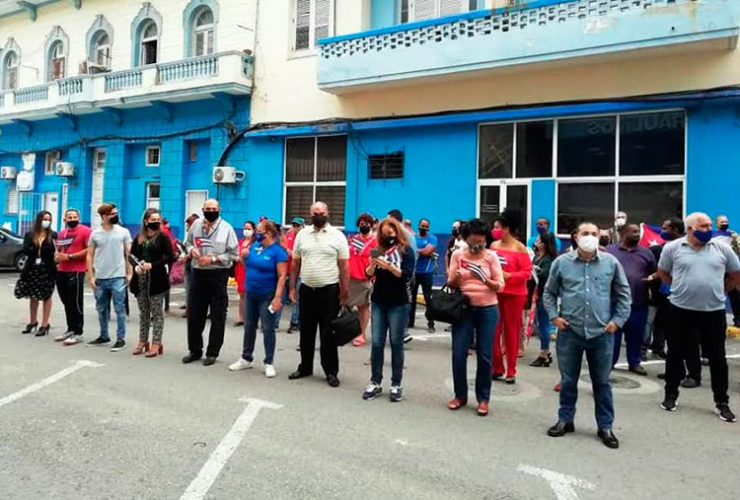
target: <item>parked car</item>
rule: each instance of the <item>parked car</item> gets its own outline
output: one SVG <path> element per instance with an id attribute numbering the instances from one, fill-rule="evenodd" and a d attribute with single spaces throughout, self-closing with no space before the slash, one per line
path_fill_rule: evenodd
<path id="1" fill-rule="evenodd" d="M 25 265 L 27 257 L 23 252 L 23 238 L 20 236 L 4 228 L 0 227 L 0 267 L 11 267 L 21 271 Z"/>

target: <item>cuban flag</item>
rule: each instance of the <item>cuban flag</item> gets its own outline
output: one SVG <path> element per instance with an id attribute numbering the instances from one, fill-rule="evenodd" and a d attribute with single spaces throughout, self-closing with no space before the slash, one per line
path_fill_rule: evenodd
<path id="1" fill-rule="evenodd" d="M 366 244 L 362 239 L 354 235 L 350 237 L 349 246 L 354 251 L 355 255 L 360 255 L 364 252 Z"/>
<path id="2" fill-rule="evenodd" d="M 485 273 L 482 267 L 477 264 L 465 260 L 461 260 L 461 267 L 468 270 L 477 277 L 483 282 L 485 282 L 487 278 Z"/>
<path id="3" fill-rule="evenodd" d="M 647 248 L 664 244 L 666 242 L 661 237 L 659 233 L 652 229 L 651 227 L 644 223 L 640 224 L 641 237 L 639 245 Z"/>
<path id="4" fill-rule="evenodd" d="M 400 268 L 401 266 L 402 257 L 400 252 L 396 246 L 395 246 L 390 249 L 384 254 L 389 263 L 396 266 Z"/>

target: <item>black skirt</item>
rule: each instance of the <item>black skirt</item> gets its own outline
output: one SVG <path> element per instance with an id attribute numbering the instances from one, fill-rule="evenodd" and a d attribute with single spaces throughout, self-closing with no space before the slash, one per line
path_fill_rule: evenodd
<path id="1" fill-rule="evenodd" d="M 33 265 L 30 261 L 26 264 L 32 266 L 27 272 L 23 273 L 16 284 L 14 292 L 16 299 L 26 298 L 43 301 L 50 299 L 53 293 L 55 284 L 54 277 L 47 267 L 42 265 Z"/>

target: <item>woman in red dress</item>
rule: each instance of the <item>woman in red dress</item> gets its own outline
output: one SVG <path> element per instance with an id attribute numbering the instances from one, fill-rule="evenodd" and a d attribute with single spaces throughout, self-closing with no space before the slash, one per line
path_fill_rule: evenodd
<path id="1" fill-rule="evenodd" d="M 516 239 L 521 223 L 521 214 L 515 211 L 506 209 L 494 223 L 493 237 L 494 241 L 490 247 L 498 254 L 504 278 L 504 289 L 498 292 L 499 316 L 493 350 L 493 380 L 499 379 L 506 375 L 506 384 L 514 384 L 516 380 L 516 366 L 519 349 L 519 336 L 522 325 L 522 317 L 527 298 L 527 283 L 532 271 L 532 261 L 525 245 Z M 504 344 L 506 359 L 505 367 L 502 350 L 502 338 Z"/>
<path id="2" fill-rule="evenodd" d="M 246 221 L 243 226 L 243 237 L 239 242 L 239 253 L 240 257 L 237 262 L 234 268 L 234 276 L 237 283 L 237 288 L 239 296 L 239 305 L 237 311 L 237 320 L 235 326 L 244 326 L 244 315 L 246 299 L 245 278 L 245 270 L 241 255 L 254 241 L 254 235 L 256 227 L 254 221 Z"/>

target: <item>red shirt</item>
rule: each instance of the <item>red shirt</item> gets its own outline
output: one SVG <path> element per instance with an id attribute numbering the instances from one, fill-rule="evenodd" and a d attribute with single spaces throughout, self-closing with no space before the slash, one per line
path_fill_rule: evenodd
<path id="1" fill-rule="evenodd" d="M 63 229 L 58 233 L 58 237 L 55 241 L 58 253 L 73 254 L 87 249 L 89 240 L 92 230 L 88 227 L 80 224 L 74 229 L 67 228 Z M 86 272 L 86 257 L 82 256 L 74 260 L 66 261 L 62 261 L 57 264 L 57 270 L 60 272 Z"/>
<path id="2" fill-rule="evenodd" d="M 241 253 L 244 249 L 248 247 L 252 240 L 244 238 L 239 241 L 238 249 L 239 257 L 236 262 L 234 269 L 234 277 L 237 284 L 237 289 L 239 294 L 243 294 L 246 292 L 245 285 L 245 269 L 243 261 L 241 257 Z"/>
<path id="3" fill-rule="evenodd" d="M 365 271 L 370 261 L 371 257 L 370 253 L 372 249 L 377 247 L 377 241 L 375 237 L 369 234 L 365 239 L 361 234 L 353 234 L 348 239 L 350 254 L 349 264 L 350 272 L 350 280 L 367 281 L 371 278 L 366 275 Z"/>
<path id="4" fill-rule="evenodd" d="M 499 257 L 502 272 L 509 273 L 509 277 L 505 279 L 505 285 L 503 290 L 498 293 L 501 295 L 527 295 L 527 283 L 532 271 L 532 262 L 529 255 L 526 251 L 515 251 L 496 248 L 492 248 Z"/>
<path id="5" fill-rule="evenodd" d="M 287 275 L 290 276 L 292 265 L 292 254 L 297 233 L 291 230 L 287 232 L 284 236 L 284 241 L 286 250 L 288 250 Z"/>

